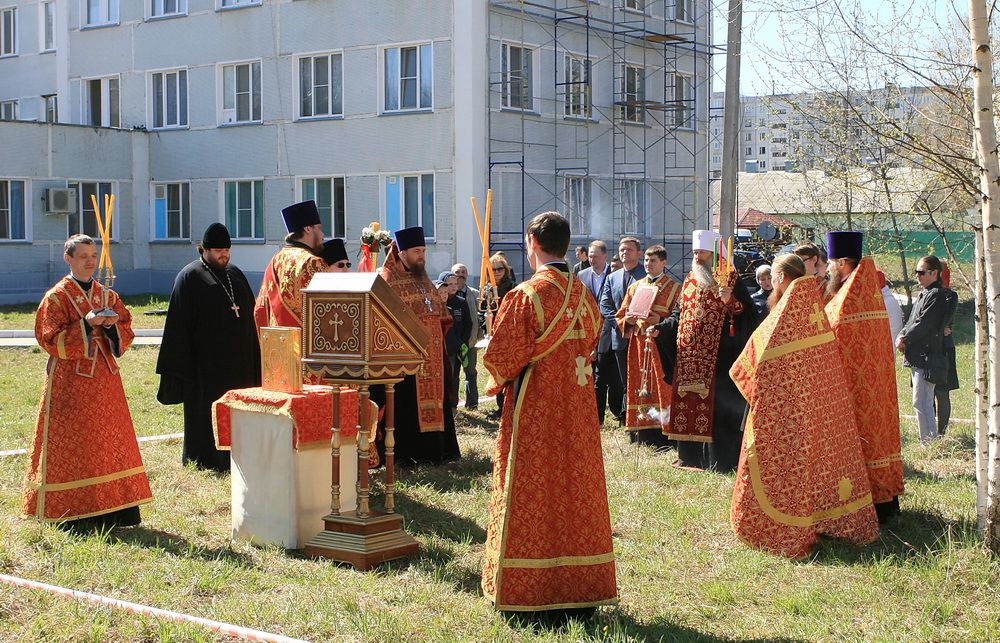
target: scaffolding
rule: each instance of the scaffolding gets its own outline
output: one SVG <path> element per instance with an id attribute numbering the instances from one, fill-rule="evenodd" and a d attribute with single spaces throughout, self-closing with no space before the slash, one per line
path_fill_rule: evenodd
<path id="1" fill-rule="evenodd" d="M 550 208 L 568 214 L 577 244 L 596 238 L 606 240 L 613 254 L 620 236 L 637 236 L 643 244 L 661 243 L 668 249 L 670 271 L 677 277 L 686 272 L 690 231 L 708 224 L 711 195 L 708 160 L 712 57 L 723 50 L 711 44 L 712 7 L 701 0 L 611 0 L 599 4 L 586 0 L 491 0 L 489 16 L 490 56 L 489 93 L 489 184 L 494 188 L 497 225 L 491 233 L 491 248 L 504 250 L 522 277 L 530 272 L 522 261 L 523 234 L 528 218 Z M 612 68 L 610 88 L 604 85 L 608 65 Z M 677 2 L 689 20 L 677 20 Z"/>

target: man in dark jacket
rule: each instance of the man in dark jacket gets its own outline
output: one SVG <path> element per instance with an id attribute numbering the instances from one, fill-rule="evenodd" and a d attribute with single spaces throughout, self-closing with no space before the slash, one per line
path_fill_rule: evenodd
<path id="1" fill-rule="evenodd" d="M 944 382 L 948 374 L 942 348 L 943 330 L 946 322 L 947 308 L 947 298 L 941 286 L 942 263 L 934 255 L 923 257 L 918 263 L 915 274 L 922 290 L 915 301 L 907 321 L 897 339 L 896 347 L 904 354 L 904 366 L 911 367 L 912 402 L 917 418 L 921 442 L 927 442 L 939 437 L 934 410 L 935 381 Z"/>
<path id="2" fill-rule="evenodd" d="M 617 368 L 621 385 L 620 401 L 617 405 L 609 401 L 609 405 L 613 412 L 620 409 L 621 413 L 617 420 L 623 424 L 626 405 L 624 386 L 627 382 L 627 363 L 628 341 L 621 333 L 615 322 L 615 316 L 623 301 L 628 288 L 633 282 L 646 276 L 642 261 L 641 243 L 636 237 L 626 236 L 619 241 L 618 255 L 623 264 L 623 269 L 612 273 L 606 278 L 599 302 L 599 309 L 604 319 L 612 324 L 610 349 L 614 356 L 614 363 Z"/>
<path id="3" fill-rule="evenodd" d="M 446 287 L 446 305 L 453 318 L 453 323 L 445 337 L 445 344 L 450 371 L 447 375 L 449 387 L 448 402 L 453 409 L 457 407 L 458 397 L 459 376 L 467 360 L 468 345 L 472 330 L 472 320 L 469 314 L 468 304 L 466 299 L 458 293 L 458 279 L 456 273 L 449 271 L 443 271 L 434 285 Z"/>

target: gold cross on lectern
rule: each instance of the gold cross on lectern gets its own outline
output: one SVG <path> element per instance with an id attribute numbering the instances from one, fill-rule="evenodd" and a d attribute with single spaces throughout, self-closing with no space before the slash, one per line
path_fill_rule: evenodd
<path id="1" fill-rule="evenodd" d="M 329 325 L 334 326 L 334 341 L 339 343 L 339 327 L 345 322 L 339 318 L 339 313 L 335 313 L 332 319 L 328 321 Z"/>
<path id="2" fill-rule="evenodd" d="M 809 315 L 808 319 L 810 322 L 815 324 L 817 328 L 817 332 L 822 332 L 824 328 L 824 314 L 820 310 L 818 304 L 814 303 L 813 306 L 813 313 Z"/>
<path id="3" fill-rule="evenodd" d="M 576 368 L 577 384 L 580 386 L 587 386 L 587 377 L 593 373 L 593 368 L 588 362 L 587 358 L 583 356 L 579 356 L 575 358 Z"/>

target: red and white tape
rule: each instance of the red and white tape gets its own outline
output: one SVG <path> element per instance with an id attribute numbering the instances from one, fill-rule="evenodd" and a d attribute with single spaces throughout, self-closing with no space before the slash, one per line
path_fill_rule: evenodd
<path id="1" fill-rule="evenodd" d="M 0 574 L 0 581 L 11 585 L 39 590 L 91 603 L 124 609 L 135 613 L 178 622 L 195 624 L 232 637 L 250 641 L 258 641 L 272 643 L 308 643 L 302 640 L 243 627 L 185 614 L 147 606 L 135 603 L 51 585 L 7 575 Z"/>

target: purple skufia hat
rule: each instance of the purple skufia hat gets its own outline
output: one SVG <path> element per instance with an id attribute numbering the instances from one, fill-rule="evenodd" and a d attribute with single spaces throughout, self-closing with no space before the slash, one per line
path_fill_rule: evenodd
<path id="1" fill-rule="evenodd" d="M 310 226 L 321 223 L 320 215 L 314 200 L 309 200 L 290 205 L 282 209 L 281 213 L 284 223 L 287 232 L 292 233 Z"/>
<path id="2" fill-rule="evenodd" d="M 397 247 L 401 252 L 409 249 L 426 245 L 424 234 L 424 230 L 422 226 L 416 226 L 405 228 L 395 231 L 394 236 Z"/>
<path id="3" fill-rule="evenodd" d="M 863 233 L 856 231 L 831 231 L 826 234 L 827 248 L 828 259 L 852 258 L 859 261 L 862 257 L 863 241 Z"/>

